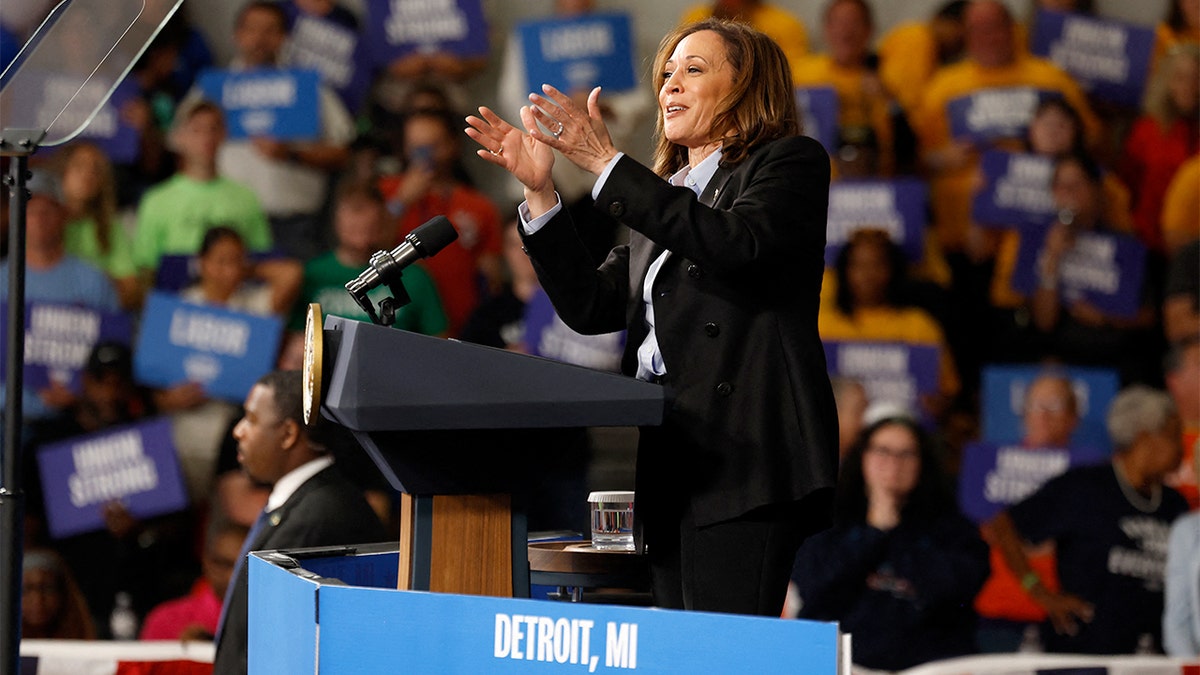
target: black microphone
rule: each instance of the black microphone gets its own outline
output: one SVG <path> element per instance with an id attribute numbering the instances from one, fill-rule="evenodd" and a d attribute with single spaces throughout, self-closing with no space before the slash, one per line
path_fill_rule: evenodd
<path id="1" fill-rule="evenodd" d="M 403 269 L 422 258 L 430 257 L 458 238 L 458 234 L 446 216 L 436 216 L 409 233 L 399 245 L 391 251 L 381 250 L 371 256 L 369 266 L 355 279 L 345 284 L 346 289 L 369 316 L 375 317 L 374 308 L 367 296 L 368 292 L 381 285 L 388 285 L 395 293 Z"/>

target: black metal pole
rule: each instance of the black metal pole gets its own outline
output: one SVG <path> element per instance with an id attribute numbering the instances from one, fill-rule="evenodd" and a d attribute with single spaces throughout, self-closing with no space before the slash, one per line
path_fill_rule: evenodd
<path id="1" fill-rule="evenodd" d="M 21 485 L 21 452 L 23 368 L 24 358 L 25 240 L 26 183 L 28 176 L 28 154 L 17 154 L 12 157 L 7 183 L 10 191 L 10 219 L 9 223 L 7 323 L 6 374 L 3 445 L 0 449 L 0 541 L 4 542 L 7 551 L 0 553 L 0 610 L 4 612 L 0 626 L 0 675 L 17 675 L 19 668 L 19 647 L 21 634 L 22 596 L 24 494 Z M 33 152 L 32 142 L 25 140 L 21 151 Z"/>

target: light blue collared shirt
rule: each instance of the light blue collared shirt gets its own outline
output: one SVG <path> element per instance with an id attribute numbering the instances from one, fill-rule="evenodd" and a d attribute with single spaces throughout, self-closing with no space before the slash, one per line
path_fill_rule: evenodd
<path id="1" fill-rule="evenodd" d="M 643 286 L 642 298 L 645 306 L 645 321 L 649 332 L 638 349 L 637 356 L 638 364 L 636 378 L 644 380 L 649 380 L 666 374 L 666 367 L 656 338 L 655 321 L 651 290 L 658 273 L 670 254 L 670 250 L 665 250 L 649 265 Z M 719 167 L 722 151 L 718 148 L 695 167 L 686 166 L 667 180 L 671 185 L 688 187 L 699 197 L 704 191 Z M 523 229 L 528 234 L 534 234 L 562 209 L 560 198 L 558 203 L 544 214 L 536 218 L 531 218 L 526 201 L 517 208 Z M 618 153 L 606 166 L 593 188 L 592 196 L 595 201 L 611 172 L 624 153 Z"/>

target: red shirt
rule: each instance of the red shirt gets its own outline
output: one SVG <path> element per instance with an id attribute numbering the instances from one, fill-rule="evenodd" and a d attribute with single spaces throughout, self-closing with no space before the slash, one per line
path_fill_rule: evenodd
<path id="1" fill-rule="evenodd" d="M 185 629 L 194 624 L 198 624 L 211 634 L 215 635 L 222 605 L 222 598 L 217 597 L 206 580 L 201 578 L 194 584 L 190 593 L 184 597 L 164 602 L 152 609 L 144 621 L 139 638 L 143 640 L 178 640 Z"/>
<path id="2" fill-rule="evenodd" d="M 437 215 L 445 215 L 459 233 L 458 239 L 437 254 L 423 261 L 423 265 L 433 278 L 449 322 L 450 336 L 455 336 L 480 301 L 482 284 L 479 272 L 479 260 L 489 254 L 500 255 L 502 243 L 499 215 L 496 208 L 488 198 L 477 190 L 456 184 L 444 195 L 438 190 L 432 190 L 402 213 L 397 222 L 397 243 L 413 230 Z M 379 188 L 385 198 L 391 200 L 403 182 L 403 176 L 394 175 L 380 178 Z"/>
<path id="3" fill-rule="evenodd" d="M 1133 218 L 1138 238 L 1155 250 L 1162 251 L 1164 246 L 1161 224 L 1161 217 L 1166 191 L 1178 168 L 1200 150 L 1200 124 L 1195 120 L 1178 120 L 1165 132 L 1155 119 L 1144 116 L 1136 121 L 1126 140 L 1120 170 L 1121 177 L 1130 189 L 1134 202 Z"/>

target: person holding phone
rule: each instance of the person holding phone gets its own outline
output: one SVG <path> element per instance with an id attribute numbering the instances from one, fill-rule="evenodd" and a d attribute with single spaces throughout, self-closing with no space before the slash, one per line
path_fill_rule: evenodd
<path id="1" fill-rule="evenodd" d="M 661 607 L 779 616 L 796 550 L 805 536 L 828 525 L 837 464 L 838 425 L 817 326 L 830 172 L 829 157 L 815 140 L 800 135 L 788 58 L 769 37 L 743 24 L 711 20 L 682 27 L 664 37 L 654 61 L 659 108 L 653 170 L 615 149 L 601 116 L 599 87 L 590 93 L 585 111 L 549 84 L 522 109 L 520 129 L 484 107 L 468 119 L 467 134 L 482 146 L 477 155 L 507 170 L 524 185 L 526 201 L 519 208 L 522 237 L 542 284 L 562 319 L 577 332 L 592 334 L 628 329 L 622 371 L 643 380 L 665 384 L 673 396 L 662 425 L 639 432 L 635 527 L 650 564 L 654 602 Z M 599 178 L 592 192 L 597 207 L 632 229 L 628 244 L 615 247 L 601 264 L 592 259 L 554 189 L 552 149 Z"/>
<path id="2" fill-rule="evenodd" d="M 458 165 L 459 149 L 457 124 L 453 115 L 442 111 L 418 110 L 408 115 L 402 125 L 400 154 L 404 163 L 404 173 L 383 176 L 379 181 L 379 188 L 394 219 L 395 244 L 417 227 L 438 215 L 446 215 L 460 236 L 437 255 L 421 262 L 436 284 L 449 325 L 448 335 L 456 338 L 470 315 L 486 295 L 480 291 L 498 292 L 503 282 L 501 222 L 497 208 L 487 196 L 462 180 Z"/>

